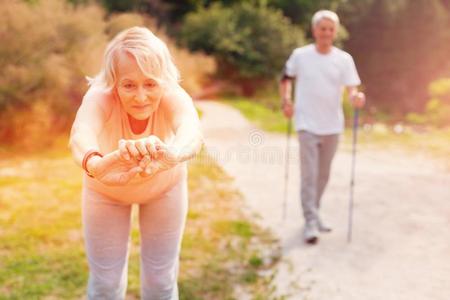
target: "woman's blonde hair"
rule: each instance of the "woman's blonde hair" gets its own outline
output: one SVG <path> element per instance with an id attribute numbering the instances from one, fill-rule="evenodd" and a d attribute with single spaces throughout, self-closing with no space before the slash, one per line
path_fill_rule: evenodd
<path id="1" fill-rule="evenodd" d="M 140 27 L 136 26 L 122 31 L 115 36 L 107 46 L 104 55 L 103 63 L 101 71 L 93 78 L 88 78 L 89 84 L 104 87 L 102 88 L 111 89 L 115 86 L 117 78 L 117 62 L 119 53 L 125 52 L 133 56 L 144 75 L 154 80 L 158 83 L 163 85 L 168 84 L 178 84 L 179 80 L 179 72 L 174 63 L 167 47 L 165 43 L 157 37 L 148 29 L 144 27 Z"/>

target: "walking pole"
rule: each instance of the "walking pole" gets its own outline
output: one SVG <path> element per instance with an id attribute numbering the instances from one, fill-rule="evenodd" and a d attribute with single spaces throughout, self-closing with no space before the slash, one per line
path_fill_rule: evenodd
<path id="1" fill-rule="evenodd" d="M 286 143 L 285 164 L 285 178 L 284 183 L 283 212 L 283 222 L 286 218 L 287 202 L 288 181 L 289 171 L 289 157 L 290 139 L 292 123 L 291 118 L 288 119 L 287 128 L 287 139 Z"/>
<path id="2" fill-rule="evenodd" d="M 357 137 L 359 113 L 359 108 L 354 108 L 353 129 L 352 153 L 352 155 L 351 176 L 350 187 L 349 210 L 348 231 L 347 238 L 347 242 L 350 243 L 352 238 L 352 232 L 353 210 L 353 200 L 355 180 L 355 169 L 356 155 Z"/>

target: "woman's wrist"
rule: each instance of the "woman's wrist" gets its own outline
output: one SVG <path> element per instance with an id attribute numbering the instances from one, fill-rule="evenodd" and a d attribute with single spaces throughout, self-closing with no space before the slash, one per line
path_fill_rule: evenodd
<path id="1" fill-rule="evenodd" d="M 92 157 L 88 160 L 88 161 L 86 165 L 86 169 L 87 173 L 93 177 L 94 177 L 95 173 L 96 165 L 101 158 L 100 156 L 96 155 Z"/>
<path id="2" fill-rule="evenodd" d="M 85 153 L 82 164 L 82 167 L 88 176 L 93 177 L 95 177 L 92 175 L 96 172 L 92 172 L 95 170 L 95 165 L 103 156 L 101 153 L 95 150 L 89 150 L 89 151 Z"/>

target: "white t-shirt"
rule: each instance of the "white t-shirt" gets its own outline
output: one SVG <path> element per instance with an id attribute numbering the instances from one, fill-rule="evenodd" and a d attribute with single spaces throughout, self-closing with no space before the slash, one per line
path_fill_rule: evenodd
<path id="1" fill-rule="evenodd" d="M 295 49 L 286 63 L 284 72 L 288 76 L 295 77 L 295 127 L 297 131 L 304 130 L 321 135 L 342 133 L 344 126 L 344 120 L 342 106 L 342 94 L 344 86 L 358 86 L 361 82 L 352 57 L 346 52 L 335 47 L 327 54 L 320 54 L 316 49 L 314 43 L 306 46 Z"/>

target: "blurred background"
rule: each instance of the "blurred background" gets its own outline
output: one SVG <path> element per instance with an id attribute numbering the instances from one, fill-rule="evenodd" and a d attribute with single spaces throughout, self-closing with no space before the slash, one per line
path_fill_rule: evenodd
<path id="1" fill-rule="evenodd" d="M 353 55 L 363 82 L 363 88 L 368 95 L 367 121 L 402 122 L 419 125 L 446 126 L 450 112 L 450 0 L 394 0 L 289 0 L 209 1 L 205 0 L 173 1 L 145 0 L 87 0 L 9 1 L 3 0 L 0 10 L 2 16 L 0 26 L 0 142 L 3 147 L 13 143 L 32 148 L 50 145 L 57 134 L 66 133 L 82 97 L 87 88 L 85 76 L 94 76 L 99 69 L 105 45 L 120 30 L 135 25 L 146 25 L 168 43 L 182 76 L 182 84 L 196 99 L 225 96 L 244 96 L 273 109 L 279 107 L 276 84 L 284 63 L 293 49 L 310 41 L 310 18 L 317 9 L 326 8 L 338 11 L 342 24 L 337 44 Z"/>
<path id="2" fill-rule="evenodd" d="M 100 69 L 103 52 L 108 41 L 121 30 L 135 25 L 146 26 L 167 43 L 181 74 L 183 87 L 196 99 L 213 99 L 233 105 L 264 129 L 279 132 L 285 130 L 285 121 L 279 112 L 278 81 L 284 64 L 293 49 L 311 42 L 310 21 L 314 12 L 320 9 L 330 9 L 337 12 L 342 22 L 337 43 L 354 57 L 368 100 L 362 115 L 364 134 L 361 141 L 402 144 L 448 160 L 450 131 L 450 0 L 277 0 L 219 1 L 197 0 L 176 1 L 148 0 L 0 0 L 0 299 L 74 299 L 82 297 L 86 281 L 87 269 L 82 244 L 79 201 L 81 171 L 72 161 L 67 145 L 70 127 L 87 87 L 86 76 L 94 76 Z M 241 215 L 231 203 L 241 201 L 239 193 L 228 186 L 229 179 L 218 166 L 193 163 L 190 167 L 190 194 L 197 200 L 192 204 L 182 253 L 182 269 L 180 281 L 182 299 L 231 299 L 237 284 L 263 299 L 270 294 L 266 277 L 260 275 L 260 269 L 269 269 L 278 258 L 266 259 L 260 250 L 273 242 L 271 237 Z M 136 253 L 131 256 L 130 299 L 139 298 L 138 271 L 138 257 Z M 345 117 L 351 119 L 351 107 L 344 98 Z M 133 243 L 138 246 L 138 231 L 133 228 Z M 217 252 L 216 241 L 225 251 Z"/>

